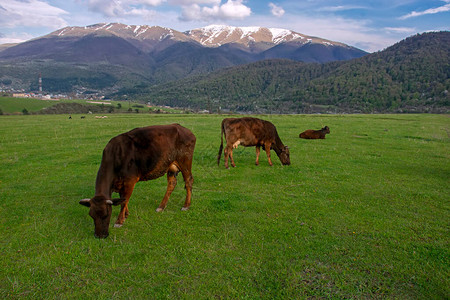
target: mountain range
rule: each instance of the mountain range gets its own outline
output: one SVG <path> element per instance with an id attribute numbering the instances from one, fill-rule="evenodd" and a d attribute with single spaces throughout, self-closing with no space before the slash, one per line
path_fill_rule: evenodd
<path id="1" fill-rule="evenodd" d="M 378 52 L 370 54 L 344 44 L 314 37 L 283 29 L 256 27 L 238 27 L 213 25 L 184 32 L 157 26 L 133 26 L 115 23 L 77 27 L 66 27 L 39 38 L 15 45 L 3 45 L 0 49 L 0 89 L 11 89 L 38 90 L 38 78 L 41 73 L 44 92 L 58 92 L 91 94 L 95 93 L 118 99 L 127 99 L 202 110 L 268 113 L 352 112 L 429 112 L 448 113 L 450 105 L 450 32 L 429 32 L 412 36 Z"/>
<path id="2" fill-rule="evenodd" d="M 423 112 L 446 113 L 450 112 L 450 32 L 429 32 L 407 38 L 382 51 L 366 55 L 362 57 L 346 61 L 338 61 L 320 64 L 299 62 L 283 59 L 264 60 L 244 65 L 222 69 L 207 75 L 190 77 L 166 84 L 144 88 L 140 88 L 120 91 L 132 98 L 151 103 L 216 111 L 229 111 L 249 113 L 348 113 Z"/>
<path id="3" fill-rule="evenodd" d="M 3 45 L 0 49 L 0 87 L 29 90 L 38 90 L 38 76 L 42 73 L 43 89 L 48 92 L 113 92 L 122 88 L 160 84 L 184 78 L 191 75 L 206 74 L 223 68 L 246 64 L 266 59 L 281 58 L 299 61 L 323 63 L 327 62 L 352 59 L 366 55 L 364 51 L 344 44 L 306 35 L 285 29 L 258 27 L 237 27 L 218 25 L 213 25 L 184 32 L 157 26 L 143 26 L 114 23 L 103 23 L 82 27 L 68 27 L 57 30 L 47 35 L 16 45 Z"/>

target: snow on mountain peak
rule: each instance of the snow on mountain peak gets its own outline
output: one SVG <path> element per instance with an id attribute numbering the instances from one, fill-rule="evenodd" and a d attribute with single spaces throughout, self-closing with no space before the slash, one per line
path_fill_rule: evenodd
<path id="1" fill-rule="evenodd" d="M 287 41 L 292 40 L 303 39 L 305 38 L 301 35 L 290 30 L 277 28 L 268 28 L 269 30 L 272 34 L 272 39 L 275 44 L 278 44 Z"/>
<path id="2" fill-rule="evenodd" d="M 225 25 L 211 25 L 191 30 L 185 33 L 189 36 L 192 37 L 205 46 L 216 47 L 228 43 L 239 43 L 248 46 L 249 43 L 260 42 L 279 44 L 285 42 L 297 40 L 304 42 L 305 37 L 290 30 L 277 28 L 267 28 L 255 26 L 243 27 L 237 27 Z"/>
<path id="3" fill-rule="evenodd" d="M 265 44 L 262 48 L 267 48 L 271 44 L 276 45 L 287 42 L 302 43 L 321 43 L 325 45 L 334 45 L 338 43 L 300 34 L 287 29 L 277 28 L 270 28 L 254 26 L 240 27 L 214 24 L 184 32 L 184 33 L 168 28 L 158 26 L 140 25 L 129 25 L 118 23 L 100 23 L 82 27 L 68 27 L 55 31 L 50 35 L 56 35 L 60 37 L 69 37 L 84 36 L 92 34 L 103 36 L 118 36 L 130 40 L 146 40 L 161 41 L 167 39 L 171 39 L 177 41 L 195 41 L 207 47 L 218 47 L 222 45 L 233 43 L 242 45 L 251 48 L 256 44 Z"/>
<path id="4" fill-rule="evenodd" d="M 162 40 L 166 38 L 172 38 L 180 40 L 186 40 L 190 39 L 184 34 L 176 31 L 172 29 L 158 26 L 140 25 L 129 25 L 118 23 L 100 23 L 81 27 L 74 26 L 62 28 L 50 34 L 51 35 L 55 35 L 59 37 L 71 37 L 84 36 L 92 34 L 101 35 L 113 35 L 128 39 L 149 40 Z"/>

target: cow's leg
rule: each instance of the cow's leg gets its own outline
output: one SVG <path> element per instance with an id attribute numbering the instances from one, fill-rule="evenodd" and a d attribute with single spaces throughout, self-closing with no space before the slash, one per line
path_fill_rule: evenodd
<path id="1" fill-rule="evenodd" d="M 128 216 L 129 215 L 128 204 L 129 200 L 134 189 L 135 185 L 137 181 L 133 180 L 125 183 L 124 186 L 120 192 L 120 197 L 125 199 L 126 200 L 122 202 L 120 212 L 116 221 L 114 227 L 121 227 Z"/>
<path id="2" fill-rule="evenodd" d="M 230 153 L 230 158 L 232 167 L 236 167 L 236 165 L 233 158 L 233 150 L 231 150 Z"/>
<path id="3" fill-rule="evenodd" d="M 266 143 L 265 145 L 265 149 L 269 164 L 271 166 L 273 165 L 271 159 L 271 155 L 270 151 L 271 147 L 271 143 Z"/>
<path id="4" fill-rule="evenodd" d="M 259 165 L 259 159 L 260 151 L 260 147 L 258 144 L 256 147 L 256 160 L 255 164 L 258 165 Z"/>
<path id="5" fill-rule="evenodd" d="M 167 180 L 168 184 L 166 192 L 162 201 L 159 206 L 156 210 L 156 212 L 160 212 L 164 210 L 166 206 L 170 196 L 174 189 L 177 183 L 176 174 L 177 176 L 178 171 L 173 171 L 171 167 L 167 173 Z"/>
<path id="6" fill-rule="evenodd" d="M 177 161 L 178 171 L 179 169 L 182 173 L 183 178 L 185 183 L 186 197 L 185 202 L 183 206 L 182 211 L 185 211 L 189 209 L 191 201 L 193 181 L 194 181 L 192 174 L 192 165 L 193 151 L 194 151 L 193 147 L 192 147 L 190 156 L 188 155 L 182 159 Z"/>
<path id="7" fill-rule="evenodd" d="M 182 170 L 182 174 L 185 182 L 186 196 L 185 202 L 183 207 L 182 210 L 185 211 L 189 209 L 192 195 L 192 188 L 193 182 L 194 180 L 190 169 L 188 170 Z"/>
<path id="8" fill-rule="evenodd" d="M 228 163 L 228 147 L 225 147 L 224 152 L 224 164 L 227 170 L 229 168 Z"/>
<path id="9" fill-rule="evenodd" d="M 225 150 L 227 150 L 228 155 L 231 161 L 231 165 L 232 167 L 236 167 L 236 165 L 233 158 L 233 148 L 235 144 L 236 146 L 240 144 L 240 142 L 237 142 L 233 144 L 229 144 L 227 143 Z M 227 159 L 225 167 L 228 168 L 228 159 Z"/>
<path id="10" fill-rule="evenodd" d="M 233 148 L 232 146 L 227 144 L 224 151 L 223 150 L 225 161 L 225 168 L 229 169 L 228 163 L 228 159 L 231 159 L 231 165 L 232 167 L 236 167 L 235 163 L 234 165 L 233 154 Z"/>

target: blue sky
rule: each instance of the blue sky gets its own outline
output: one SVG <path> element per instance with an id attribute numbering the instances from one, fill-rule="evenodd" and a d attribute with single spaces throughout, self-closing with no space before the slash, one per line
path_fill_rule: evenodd
<path id="1" fill-rule="evenodd" d="M 363 1 L 343 0 L 166 0 L 0 0 L 0 43 L 21 42 L 47 34 L 57 29 L 67 26 L 84 26 L 99 23 L 118 22 L 131 25 L 157 25 L 183 31 L 213 24 L 237 26 L 255 26 L 285 28 L 307 35 L 315 36 L 348 44 L 370 52 L 381 50 L 411 35 L 428 31 L 450 30 L 450 0 L 369 0 Z"/>

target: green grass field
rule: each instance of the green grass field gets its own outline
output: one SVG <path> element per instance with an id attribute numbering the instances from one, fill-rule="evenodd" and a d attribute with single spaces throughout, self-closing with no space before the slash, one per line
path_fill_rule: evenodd
<path id="1" fill-rule="evenodd" d="M 71 103 L 90 104 L 86 102 L 88 100 L 43 100 L 32 98 L 22 98 L 4 97 L 0 97 L 0 109 L 3 113 L 8 114 L 16 114 L 21 113 L 25 109 L 30 113 L 39 111 L 44 108 L 52 106 L 58 103 Z M 110 103 L 115 107 L 119 102 L 115 101 Z"/>
<path id="2" fill-rule="evenodd" d="M 59 103 L 77 103 L 88 106 L 101 106 L 101 104 L 96 104 L 91 102 L 104 102 L 101 100 L 92 100 L 77 99 L 71 100 L 67 99 L 55 100 L 43 100 L 32 98 L 22 98 L 4 97 L 0 97 L 0 114 L 15 114 L 13 115 L 23 114 L 24 109 L 30 113 L 35 113 L 41 110 L 41 109 L 53 106 Z M 181 109 L 168 108 L 155 106 L 151 108 L 146 107 L 146 104 L 124 101 L 108 101 L 107 103 L 112 103 L 109 105 L 104 105 L 106 109 L 112 107 L 117 114 L 117 112 L 126 113 L 130 108 L 133 113 L 138 109 L 140 113 L 146 113 L 146 112 L 159 110 L 164 112 L 173 113 L 182 113 Z M 117 106 L 120 105 L 120 108 Z"/>
<path id="3" fill-rule="evenodd" d="M 273 167 L 269 167 L 265 155 L 261 154 L 259 167 L 254 165 L 255 149 L 240 147 L 233 152 L 237 167 L 227 170 L 216 162 L 220 139 L 220 125 L 223 115 L 178 115 L 114 114 L 107 119 L 81 118 L 75 116 L 71 121 L 64 115 L 40 116 L 0 116 L 0 252 L 0 298 L 93 299 L 272 299 L 337 298 L 449 299 L 450 295 L 449 269 L 450 181 L 450 120 L 448 115 L 265 115 L 261 117 L 274 123 L 283 142 L 291 148 L 291 166 L 283 166 L 272 151 Z M 138 183 L 130 200 L 130 215 L 121 229 L 112 227 L 120 208 L 114 207 L 109 238 L 100 240 L 93 237 L 94 226 L 86 208 L 78 204 L 79 199 L 93 197 L 95 179 L 104 146 L 113 136 L 137 127 L 176 122 L 191 129 L 197 137 L 193 168 L 194 184 L 191 210 L 181 212 L 185 194 L 182 175 L 165 211 L 161 213 L 155 212 L 166 190 L 166 178 Z M 306 129 L 318 129 L 327 124 L 331 131 L 325 140 L 300 140 L 297 134 Z"/>

